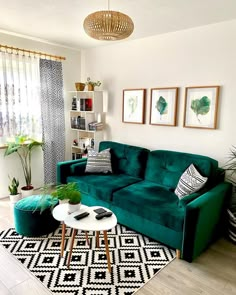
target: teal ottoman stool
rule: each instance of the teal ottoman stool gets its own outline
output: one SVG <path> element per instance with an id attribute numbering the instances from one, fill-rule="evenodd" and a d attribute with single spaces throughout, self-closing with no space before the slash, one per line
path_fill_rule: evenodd
<path id="1" fill-rule="evenodd" d="M 60 222 L 54 219 L 51 212 L 52 210 L 59 202 L 57 199 L 53 198 L 49 195 L 43 196 L 43 202 L 42 199 L 42 195 L 33 195 L 22 199 L 17 202 L 14 207 L 14 216 L 15 228 L 16 232 L 23 236 L 34 237 L 45 235 L 52 232 L 60 226 Z"/>

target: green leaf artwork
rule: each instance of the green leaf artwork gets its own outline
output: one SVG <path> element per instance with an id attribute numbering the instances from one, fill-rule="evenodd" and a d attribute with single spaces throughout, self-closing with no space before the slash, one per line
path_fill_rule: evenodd
<path id="1" fill-rule="evenodd" d="M 155 107 L 160 114 L 160 120 L 162 115 L 167 113 L 168 109 L 168 104 L 164 97 L 162 96 L 161 95 L 156 103 L 156 106 Z"/>
<path id="2" fill-rule="evenodd" d="M 128 100 L 129 109 L 130 109 L 129 117 L 134 114 L 137 108 L 138 102 L 138 97 L 136 96 L 132 97 L 131 96 Z"/>
<path id="3" fill-rule="evenodd" d="M 200 115 L 205 115 L 209 112 L 210 108 L 211 101 L 210 100 L 207 96 L 204 96 L 200 99 L 195 99 L 191 101 L 191 108 L 196 115 L 196 116 L 198 120 L 200 124 L 201 122 L 199 116 Z"/>

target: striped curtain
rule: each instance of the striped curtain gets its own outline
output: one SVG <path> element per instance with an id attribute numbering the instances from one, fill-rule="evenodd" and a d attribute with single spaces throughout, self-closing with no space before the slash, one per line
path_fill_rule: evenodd
<path id="1" fill-rule="evenodd" d="M 42 130 L 44 146 L 44 184 L 56 184 L 56 166 L 57 162 L 65 160 L 65 128 L 64 107 L 63 86 L 62 63 L 57 61 L 48 60 L 44 59 L 40 59 L 40 69 L 41 91 L 41 99 L 42 121 Z"/>

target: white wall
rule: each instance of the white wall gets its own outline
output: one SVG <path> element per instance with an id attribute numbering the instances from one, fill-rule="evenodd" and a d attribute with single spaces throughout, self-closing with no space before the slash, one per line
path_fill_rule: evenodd
<path id="1" fill-rule="evenodd" d="M 218 159 L 221 164 L 225 162 L 230 146 L 236 143 L 234 128 L 236 121 L 235 111 L 236 107 L 236 20 L 223 23 L 137 40 L 122 42 L 83 51 L 82 64 L 80 52 L 52 45 L 0 33 L 1 44 L 3 44 L 65 56 L 67 60 L 62 62 L 63 66 L 65 97 L 66 131 L 66 139 L 67 145 L 66 156 L 69 160 L 71 141 L 69 127 L 69 110 L 71 106 L 71 96 L 67 91 L 74 90 L 74 82 L 84 80 L 89 76 L 95 80 L 102 80 L 103 88 L 109 90 L 109 105 L 107 117 L 107 130 L 104 138 L 136 145 L 140 145 L 152 149 L 169 149 L 203 154 Z M 184 86 L 199 86 L 202 85 L 221 85 L 218 124 L 217 130 L 203 130 L 187 128 L 183 128 Z M 169 87 L 180 86 L 178 114 L 178 127 L 155 126 L 149 125 L 150 88 L 157 87 Z M 147 88 L 146 121 L 145 125 L 128 124 L 122 123 L 122 91 L 126 88 Z M 7 187 L 9 182 L 7 174 L 20 178 L 20 185 L 25 185 L 20 164 L 15 154 L 4 159 L 4 150 L 0 150 L 0 197 L 5 197 L 8 193 Z M 38 149 L 33 158 L 33 177 L 32 182 L 36 188 L 43 184 L 42 152 Z"/>
<path id="2" fill-rule="evenodd" d="M 79 51 L 74 50 L 61 47 L 27 39 L 9 35 L 0 33 L 0 43 L 3 45 L 7 45 L 25 49 L 33 50 L 66 57 L 66 61 L 62 61 L 63 69 L 64 88 L 65 106 L 66 137 L 67 146 L 66 153 L 67 160 L 71 156 L 70 145 L 71 141 L 69 129 L 69 110 L 71 107 L 71 97 L 68 93 L 69 90 L 75 90 L 74 82 L 80 81 L 81 71 L 81 55 Z M 8 195 L 8 186 L 9 182 L 8 175 L 17 177 L 20 181 L 20 186 L 25 185 L 22 169 L 17 155 L 14 154 L 4 158 L 4 149 L 0 149 L 0 198 L 4 197 Z M 32 161 L 32 183 L 35 188 L 39 187 L 43 185 L 43 157 L 42 151 L 39 149 L 34 151 Z"/>
<path id="3" fill-rule="evenodd" d="M 236 143 L 235 129 L 236 123 L 236 104 L 236 20 L 227 22 L 221 23 L 137 40 L 118 43 L 111 43 L 107 46 L 82 51 L 82 72 L 84 80 L 88 75 L 95 80 L 100 79 L 103 83 L 103 88 L 109 90 L 109 110 L 107 116 L 108 127 L 106 137 L 113 140 L 146 147 L 152 149 L 166 149 L 203 154 L 215 158 L 222 164 L 226 159 L 231 145 Z M 186 86 L 203 86 L 220 84 L 220 98 L 217 130 L 210 130 L 187 128 L 183 128 L 184 92 Z M 178 127 L 156 126 L 149 125 L 150 89 L 156 87 L 179 87 Z M 122 90 L 127 88 L 147 88 L 146 124 L 142 125 L 122 123 Z"/>

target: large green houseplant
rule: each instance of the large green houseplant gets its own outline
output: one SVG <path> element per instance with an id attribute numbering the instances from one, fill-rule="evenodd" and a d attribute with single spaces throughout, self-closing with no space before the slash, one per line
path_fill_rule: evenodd
<path id="1" fill-rule="evenodd" d="M 232 146 L 229 153 L 227 162 L 225 163 L 223 167 L 227 172 L 226 178 L 235 185 L 236 185 L 236 176 L 235 178 L 236 172 L 236 146 Z"/>
<path id="2" fill-rule="evenodd" d="M 228 216 L 228 230 L 227 232 L 229 239 L 236 243 L 236 238 L 235 240 L 236 234 L 236 146 L 232 146 L 229 153 L 228 160 L 224 166 L 223 167 L 226 171 L 226 179 L 230 182 L 232 183 L 232 193 L 231 197 L 229 201 L 227 212 Z"/>
<path id="3" fill-rule="evenodd" d="M 21 189 L 26 191 L 34 189 L 33 188 L 31 181 L 32 181 L 31 162 L 32 152 L 35 148 L 40 147 L 42 147 L 43 143 L 35 140 L 26 136 L 17 136 L 13 142 L 8 142 L 7 145 L 4 156 L 8 156 L 16 152 L 19 157 L 22 167 L 24 175 L 25 181 L 25 185 Z"/>

